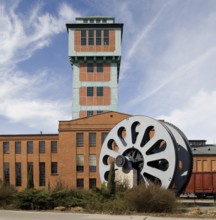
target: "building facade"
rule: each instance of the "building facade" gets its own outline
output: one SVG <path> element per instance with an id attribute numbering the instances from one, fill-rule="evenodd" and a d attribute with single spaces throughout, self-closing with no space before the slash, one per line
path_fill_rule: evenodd
<path id="1" fill-rule="evenodd" d="M 20 135 L 0 135 L 0 180 L 6 184 L 15 186 L 18 190 L 25 189 L 31 177 L 35 188 L 53 188 L 60 184 L 66 187 L 90 189 L 92 188 L 101 186 L 98 167 L 100 150 L 103 142 L 107 134 L 116 123 L 130 116 L 129 115 L 115 112 L 106 112 L 94 116 L 68 121 L 59 121 L 59 133 L 57 134 Z"/>
<path id="2" fill-rule="evenodd" d="M 68 35 L 68 52 L 70 61 L 73 71 L 73 81 L 72 88 L 73 92 L 72 113 L 72 118 L 76 119 L 81 117 L 90 116 L 106 111 L 117 111 L 118 105 L 118 85 L 121 57 L 121 45 L 123 30 L 123 24 L 116 24 L 113 17 L 78 17 L 75 24 L 66 24 Z"/>

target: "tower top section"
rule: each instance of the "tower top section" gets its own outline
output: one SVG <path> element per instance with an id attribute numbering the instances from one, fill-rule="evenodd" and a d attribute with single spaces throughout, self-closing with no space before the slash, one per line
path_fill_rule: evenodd
<path id="1" fill-rule="evenodd" d="M 97 16 L 86 16 L 84 17 L 80 17 L 76 18 L 76 23 L 95 24 L 93 23 L 99 24 L 104 23 L 102 24 L 106 23 L 111 24 L 115 23 L 115 19 L 113 17 Z"/>

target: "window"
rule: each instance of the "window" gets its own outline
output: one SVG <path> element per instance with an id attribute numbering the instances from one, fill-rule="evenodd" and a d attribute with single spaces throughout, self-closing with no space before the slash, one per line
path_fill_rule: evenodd
<path id="1" fill-rule="evenodd" d="M 39 153 L 45 153 L 45 141 L 39 141 Z"/>
<path id="2" fill-rule="evenodd" d="M 96 188 L 96 179 L 94 178 L 90 179 L 89 180 L 89 189 L 93 189 Z"/>
<path id="3" fill-rule="evenodd" d="M 8 186 L 9 184 L 10 186 L 10 172 L 9 163 L 5 163 L 3 164 L 4 176 L 4 184 Z"/>
<path id="4" fill-rule="evenodd" d="M 88 35 L 89 33 L 88 40 L 88 44 L 90 45 L 94 45 L 94 30 L 89 30 Z"/>
<path id="5" fill-rule="evenodd" d="M 98 110 L 97 113 L 98 114 L 100 114 L 104 112 L 102 110 Z"/>
<path id="6" fill-rule="evenodd" d="M 82 147 L 83 145 L 83 133 L 76 133 L 76 146 L 78 147 Z"/>
<path id="7" fill-rule="evenodd" d="M 28 162 L 27 165 L 27 188 L 34 188 L 34 179 L 33 166 L 33 162 Z"/>
<path id="8" fill-rule="evenodd" d="M 39 165 L 39 186 L 45 186 L 46 182 L 45 180 L 46 176 L 45 171 L 45 162 L 40 162 Z"/>
<path id="9" fill-rule="evenodd" d="M 83 172 L 84 170 L 84 155 L 82 154 L 77 154 L 76 158 L 77 162 L 76 160 L 77 165 L 76 163 L 76 168 L 77 172 Z"/>
<path id="10" fill-rule="evenodd" d="M 96 133 L 89 133 L 89 146 L 96 146 Z"/>
<path id="11" fill-rule="evenodd" d="M 58 163 L 56 162 L 51 162 L 51 174 L 54 175 L 58 174 Z"/>
<path id="12" fill-rule="evenodd" d="M 3 153 L 5 154 L 9 154 L 9 142 L 3 142 Z"/>
<path id="13" fill-rule="evenodd" d="M 87 116 L 93 116 L 93 111 L 87 111 Z"/>
<path id="14" fill-rule="evenodd" d="M 94 64 L 92 63 L 87 63 L 87 72 L 94 72 Z"/>
<path id="15" fill-rule="evenodd" d="M 97 96 L 103 96 L 103 87 L 97 87 Z"/>
<path id="16" fill-rule="evenodd" d="M 28 141 L 27 144 L 27 152 L 28 154 L 32 154 L 33 152 L 33 141 Z"/>
<path id="17" fill-rule="evenodd" d="M 104 45 L 109 45 L 109 30 L 104 30 Z"/>
<path id="18" fill-rule="evenodd" d="M 81 30 L 81 45 L 86 45 L 86 30 Z"/>
<path id="19" fill-rule="evenodd" d="M 77 188 L 84 188 L 84 179 L 77 179 Z"/>
<path id="20" fill-rule="evenodd" d="M 15 185 L 17 186 L 21 186 L 22 184 L 21 168 L 21 163 L 20 162 L 16 162 L 18 163 L 15 163 Z"/>
<path id="21" fill-rule="evenodd" d="M 103 72 L 103 63 L 97 63 L 97 72 Z"/>
<path id="22" fill-rule="evenodd" d="M 94 154 L 90 155 L 89 156 L 89 172 L 96 172 L 96 155 Z"/>
<path id="23" fill-rule="evenodd" d="M 21 154 L 21 142 L 15 142 L 15 153 L 17 154 Z"/>
<path id="24" fill-rule="evenodd" d="M 103 143 L 106 138 L 108 134 L 108 132 L 102 132 L 101 140 L 101 144 L 103 144 Z"/>
<path id="25" fill-rule="evenodd" d="M 51 153 L 57 153 L 57 141 L 51 141 Z"/>
<path id="26" fill-rule="evenodd" d="M 94 88 L 92 87 L 87 87 L 87 96 L 93 96 L 94 94 Z"/>
<path id="27" fill-rule="evenodd" d="M 96 45 L 101 45 L 101 30 L 96 30 Z"/>

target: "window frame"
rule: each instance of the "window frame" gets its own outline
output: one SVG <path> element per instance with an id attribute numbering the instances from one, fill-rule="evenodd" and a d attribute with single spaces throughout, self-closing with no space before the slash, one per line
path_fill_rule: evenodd
<path id="1" fill-rule="evenodd" d="M 84 187 L 84 179 L 82 178 L 77 178 L 76 184 L 77 186 L 77 188 L 83 189 Z"/>
<path id="2" fill-rule="evenodd" d="M 76 157 L 76 171 L 79 172 L 84 172 L 84 154 L 77 154 Z"/>
<path id="3" fill-rule="evenodd" d="M 46 163 L 44 162 L 39 162 L 39 186 L 46 186 Z"/>
<path id="4" fill-rule="evenodd" d="M 103 97 L 104 95 L 104 87 L 97 87 L 97 97 Z"/>
<path id="5" fill-rule="evenodd" d="M 58 175 L 58 162 L 51 162 L 51 175 Z"/>
<path id="6" fill-rule="evenodd" d="M 45 153 L 46 152 L 45 145 L 45 141 L 39 141 L 39 153 Z"/>
<path id="7" fill-rule="evenodd" d="M 81 46 L 83 46 L 87 45 L 87 40 L 86 36 L 87 32 L 86 30 L 81 30 L 80 33 L 80 42 Z"/>
<path id="8" fill-rule="evenodd" d="M 89 117 L 94 115 L 94 111 L 90 110 L 87 111 L 87 116 Z"/>
<path id="9" fill-rule="evenodd" d="M 89 146 L 92 147 L 96 147 L 96 132 L 90 132 L 89 135 Z"/>
<path id="10" fill-rule="evenodd" d="M 86 64 L 87 72 L 88 73 L 93 73 L 94 71 L 94 63 L 88 63 Z"/>
<path id="11" fill-rule="evenodd" d="M 51 153 L 58 153 L 58 142 L 56 141 L 51 141 Z"/>
<path id="12" fill-rule="evenodd" d="M 15 186 L 17 187 L 22 186 L 22 166 L 21 162 L 16 162 L 15 165 Z"/>
<path id="13" fill-rule="evenodd" d="M 20 141 L 16 141 L 15 144 L 15 154 L 21 154 L 21 142 Z"/>
<path id="14" fill-rule="evenodd" d="M 76 133 L 76 147 L 83 147 L 84 145 L 84 134 L 79 132 L 80 133 Z"/>
<path id="15" fill-rule="evenodd" d="M 95 173 L 96 172 L 96 168 L 97 160 L 96 154 L 90 154 L 89 157 L 89 162 L 88 160 L 89 164 L 89 172 L 94 172 Z"/>
<path id="16" fill-rule="evenodd" d="M 94 44 L 94 30 L 88 30 L 88 44 L 89 46 L 93 46 Z"/>
<path id="17" fill-rule="evenodd" d="M 102 63 L 97 63 L 97 73 L 103 73 L 104 71 L 104 64 Z"/>
<path id="18" fill-rule="evenodd" d="M 97 184 L 97 179 L 95 178 L 90 178 L 89 181 L 89 189 L 93 189 L 96 188 Z"/>
<path id="19" fill-rule="evenodd" d="M 27 154 L 33 154 L 33 141 L 27 141 Z"/>
<path id="20" fill-rule="evenodd" d="M 9 154 L 10 152 L 10 145 L 8 141 L 4 141 L 3 144 L 3 154 Z"/>
<path id="21" fill-rule="evenodd" d="M 96 45 L 98 45 L 98 46 L 102 45 L 102 30 L 98 30 L 100 29 L 96 30 Z"/>
<path id="22" fill-rule="evenodd" d="M 89 97 L 93 97 L 94 95 L 94 87 L 87 87 L 86 92 L 88 94 L 85 94 Z"/>
<path id="23" fill-rule="evenodd" d="M 110 33 L 109 35 L 109 30 L 107 29 L 103 31 L 104 36 L 103 37 L 103 44 L 107 46 L 108 46 L 110 42 L 109 43 L 110 39 L 109 41 L 110 35 L 109 37 Z"/>

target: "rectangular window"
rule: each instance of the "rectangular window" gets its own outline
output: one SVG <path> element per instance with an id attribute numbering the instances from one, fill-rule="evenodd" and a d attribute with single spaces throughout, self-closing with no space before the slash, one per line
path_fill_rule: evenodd
<path id="1" fill-rule="evenodd" d="M 17 154 L 21 154 L 21 142 L 15 142 L 15 153 Z"/>
<path id="2" fill-rule="evenodd" d="M 83 133 L 76 133 L 76 146 L 79 147 L 83 147 Z"/>
<path id="3" fill-rule="evenodd" d="M 94 146 L 92 147 L 96 146 L 96 133 L 89 133 L 89 146 Z"/>
<path id="4" fill-rule="evenodd" d="M 96 188 L 96 179 L 94 178 L 90 178 L 89 181 L 89 189 L 93 189 Z"/>
<path id="5" fill-rule="evenodd" d="M 10 172 L 9 163 L 5 163 L 3 164 L 4 176 L 4 184 L 8 186 L 10 185 Z"/>
<path id="6" fill-rule="evenodd" d="M 83 172 L 84 170 L 84 155 L 82 154 L 77 154 L 76 158 L 77 162 L 76 160 L 77 165 L 76 163 L 76 168 L 77 172 Z"/>
<path id="7" fill-rule="evenodd" d="M 21 168 L 21 163 L 20 162 L 16 162 L 18 163 L 15 163 L 15 185 L 17 186 L 21 186 L 22 184 Z"/>
<path id="8" fill-rule="evenodd" d="M 94 88 L 92 87 L 87 87 L 87 96 L 94 96 Z"/>
<path id="9" fill-rule="evenodd" d="M 83 190 L 84 186 L 84 179 L 77 179 L 77 188 L 82 188 Z"/>
<path id="10" fill-rule="evenodd" d="M 94 30 L 89 30 L 88 33 L 88 44 L 90 45 L 94 45 Z"/>
<path id="11" fill-rule="evenodd" d="M 101 30 L 96 30 L 96 45 L 101 45 Z"/>
<path id="12" fill-rule="evenodd" d="M 97 96 L 103 96 L 104 92 L 103 91 L 104 88 L 102 87 L 97 87 Z"/>
<path id="13" fill-rule="evenodd" d="M 54 175 L 58 174 L 58 163 L 56 162 L 51 162 L 51 174 Z"/>
<path id="14" fill-rule="evenodd" d="M 97 63 L 97 72 L 103 72 L 103 63 Z"/>
<path id="15" fill-rule="evenodd" d="M 57 153 L 57 141 L 51 141 L 51 153 Z"/>
<path id="16" fill-rule="evenodd" d="M 93 111 L 87 111 L 87 116 L 93 116 Z"/>
<path id="17" fill-rule="evenodd" d="M 91 154 L 90 156 L 89 154 L 89 172 L 96 172 L 96 155 L 95 154 Z"/>
<path id="18" fill-rule="evenodd" d="M 28 154 L 32 154 L 33 152 L 33 141 L 28 141 L 27 144 L 27 152 Z"/>
<path id="19" fill-rule="evenodd" d="M 27 165 L 27 188 L 34 188 L 34 179 L 33 166 L 33 162 L 28 162 Z"/>
<path id="20" fill-rule="evenodd" d="M 45 177 L 46 179 L 45 166 L 45 162 L 40 162 L 39 165 L 39 186 L 45 186 L 46 182 Z"/>
<path id="21" fill-rule="evenodd" d="M 104 112 L 102 110 L 98 110 L 97 113 L 98 114 L 100 114 Z"/>
<path id="22" fill-rule="evenodd" d="M 103 143 L 106 138 L 108 134 L 108 132 L 102 132 L 101 140 L 101 144 L 103 144 Z"/>
<path id="23" fill-rule="evenodd" d="M 45 153 L 45 141 L 39 141 L 39 153 Z"/>
<path id="24" fill-rule="evenodd" d="M 109 45 L 109 30 L 104 30 L 104 45 Z"/>
<path id="25" fill-rule="evenodd" d="M 5 154 L 9 154 L 9 142 L 3 142 L 3 153 Z"/>
<path id="26" fill-rule="evenodd" d="M 92 63 L 87 63 L 87 72 L 94 72 L 94 64 Z"/>
<path id="27" fill-rule="evenodd" d="M 86 45 L 86 30 L 81 30 L 81 45 Z"/>

